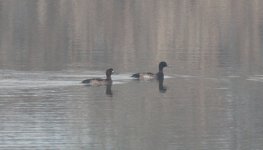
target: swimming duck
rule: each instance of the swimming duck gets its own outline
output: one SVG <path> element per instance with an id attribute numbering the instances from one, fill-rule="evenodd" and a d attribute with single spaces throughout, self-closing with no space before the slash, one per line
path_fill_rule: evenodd
<path id="1" fill-rule="evenodd" d="M 111 77 L 112 73 L 114 73 L 113 69 L 111 68 L 110 68 L 106 70 L 106 79 L 98 78 L 87 79 L 82 81 L 82 83 L 87 84 L 93 86 L 98 86 L 112 84 L 112 80 Z"/>
<path id="2" fill-rule="evenodd" d="M 158 72 L 155 74 L 150 72 L 138 73 L 133 74 L 131 77 L 142 80 L 148 80 L 155 79 L 159 80 L 164 78 L 163 68 L 168 66 L 166 62 L 163 61 L 159 63 L 159 72 Z"/>

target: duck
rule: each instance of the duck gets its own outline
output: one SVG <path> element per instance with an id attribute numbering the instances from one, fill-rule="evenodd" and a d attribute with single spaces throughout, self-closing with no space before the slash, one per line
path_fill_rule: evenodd
<path id="1" fill-rule="evenodd" d="M 165 61 L 161 61 L 159 64 L 159 71 L 156 73 L 155 74 L 150 72 L 136 73 L 130 76 L 136 79 L 143 80 L 153 80 L 151 79 L 163 80 L 164 76 L 163 69 L 168 66 L 166 62 Z"/>
<path id="2" fill-rule="evenodd" d="M 110 68 L 106 70 L 106 79 L 98 78 L 87 79 L 82 81 L 82 83 L 92 86 L 95 86 L 108 85 L 112 84 L 112 81 L 111 76 L 114 72 L 115 71 L 111 68 Z"/>

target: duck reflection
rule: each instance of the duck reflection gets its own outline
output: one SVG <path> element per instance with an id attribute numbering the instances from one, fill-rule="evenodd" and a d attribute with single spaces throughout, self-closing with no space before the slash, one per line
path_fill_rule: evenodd
<path id="1" fill-rule="evenodd" d="M 159 85 L 159 92 L 161 93 L 165 93 L 167 90 L 166 86 L 163 85 L 164 77 L 162 77 L 158 79 Z"/>
<path id="2" fill-rule="evenodd" d="M 112 86 L 112 82 L 111 83 L 105 84 L 106 89 L 105 89 L 105 93 L 106 95 L 111 97 L 113 96 L 113 93 L 111 89 Z M 86 87 L 92 87 L 92 86 L 89 85 L 85 85 Z M 101 85 L 100 87 L 102 87 Z M 93 86 L 93 87 L 95 87 Z M 98 87 L 98 86 L 97 86 Z"/>
<path id="3" fill-rule="evenodd" d="M 111 96 L 113 96 L 112 89 L 111 91 L 112 84 L 107 84 L 106 87 L 106 92 L 105 92 L 107 96 L 113 97 Z"/>
<path id="4" fill-rule="evenodd" d="M 165 93 L 167 89 L 164 85 L 163 87 L 164 75 L 165 74 L 161 71 L 160 70 L 157 74 L 157 79 L 159 83 L 159 92 L 161 93 Z"/>

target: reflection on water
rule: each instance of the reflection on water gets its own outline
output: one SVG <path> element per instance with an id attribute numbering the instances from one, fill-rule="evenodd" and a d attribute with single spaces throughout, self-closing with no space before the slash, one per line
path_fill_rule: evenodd
<path id="1" fill-rule="evenodd" d="M 165 93 L 167 89 L 167 87 L 163 85 L 163 83 L 164 79 L 160 79 L 158 80 L 159 84 L 159 90 L 161 93 Z"/>
<path id="2" fill-rule="evenodd" d="M 111 91 L 112 84 L 107 84 L 106 87 L 106 93 L 105 91 L 106 95 L 111 96 L 113 95 L 112 90 Z"/>
<path id="3" fill-rule="evenodd" d="M 259 0 L 248 1 L 244 0 L 233 1 L 225 0 L 216 1 L 196 0 L 192 1 L 180 0 L 123 1 L 115 0 L 12 0 L 0 0 L 0 148 L 5 150 L 26 149 L 82 149 L 157 150 L 260 150 L 263 146 L 263 110 L 262 91 L 263 87 L 262 32 L 263 1 Z M 155 71 L 157 63 L 163 60 L 167 61 L 170 67 L 165 70 L 165 80 L 145 82 L 135 81 L 130 78 L 131 72 Z M 105 77 L 104 69 L 114 67 L 118 73 L 112 77 L 113 85 L 94 87 L 88 87 L 81 84 L 82 80 L 95 77 Z"/>

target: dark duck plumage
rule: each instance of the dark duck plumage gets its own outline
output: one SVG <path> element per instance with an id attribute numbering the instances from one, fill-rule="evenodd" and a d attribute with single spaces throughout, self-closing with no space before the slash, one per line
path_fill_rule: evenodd
<path id="1" fill-rule="evenodd" d="M 87 79 L 82 81 L 82 83 L 93 86 L 97 86 L 106 85 L 112 84 L 112 81 L 111 76 L 113 72 L 114 72 L 112 68 L 110 68 L 106 70 L 106 79 L 98 78 Z"/>
<path id="2" fill-rule="evenodd" d="M 155 74 L 150 72 L 138 73 L 133 74 L 131 77 L 142 80 L 148 80 L 155 79 L 159 80 L 162 79 L 162 81 L 164 77 L 163 68 L 168 66 L 166 62 L 163 61 L 159 63 L 159 71 Z"/>

